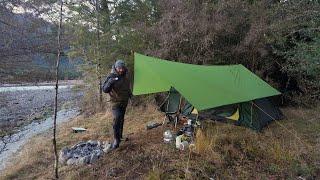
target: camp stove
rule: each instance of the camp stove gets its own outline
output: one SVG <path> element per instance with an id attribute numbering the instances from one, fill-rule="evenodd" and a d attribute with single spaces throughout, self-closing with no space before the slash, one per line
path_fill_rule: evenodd
<path id="1" fill-rule="evenodd" d="M 185 135 L 190 137 L 193 136 L 194 131 L 194 127 L 191 125 L 187 125 L 184 129 L 184 133 Z"/>
<path id="2" fill-rule="evenodd" d="M 181 129 L 180 130 L 177 135 L 181 135 L 183 134 L 189 137 L 192 137 L 194 133 L 194 124 L 192 123 L 192 119 L 188 119 L 187 124 L 185 124 L 185 126 Z"/>

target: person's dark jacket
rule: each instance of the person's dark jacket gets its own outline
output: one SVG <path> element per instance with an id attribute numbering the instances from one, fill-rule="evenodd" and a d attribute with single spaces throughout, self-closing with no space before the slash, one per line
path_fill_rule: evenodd
<path id="1" fill-rule="evenodd" d="M 111 73 L 106 78 L 102 88 L 103 88 L 103 92 L 108 93 L 109 93 L 111 102 L 113 107 L 117 105 L 127 105 L 128 101 L 128 99 L 132 96 L 130 86 L 130 82 L 127 76 L 127 69 L 123 75 L 119 75 L 116 71 L 113 65 Z"/>

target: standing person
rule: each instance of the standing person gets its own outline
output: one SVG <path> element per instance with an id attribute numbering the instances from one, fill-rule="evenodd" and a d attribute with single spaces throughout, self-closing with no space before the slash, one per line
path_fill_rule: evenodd
<path id="1" fill-rule="evenodd" d="M 122 138 L 124 119 L 125 113 L 129 98 L 132 96 L 130 88 L 130 84 L 129 79 L 127 76 L 127 70 L 128 72 L 125 62 L 122 60 L 117 60 L 115 64 L 112 67 L 111 73 L 108 75 L 103 85 L 103 92 L 108 93 L 109 93 L 112 107 L 113 121 L 113 126 L 114 140 L 112 145 L 112 149 L 114 149 L 118 148 Z"/>

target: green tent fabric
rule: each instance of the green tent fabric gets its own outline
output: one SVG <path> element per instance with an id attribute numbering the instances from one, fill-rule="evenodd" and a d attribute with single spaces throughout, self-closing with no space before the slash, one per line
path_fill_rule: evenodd
<path id="1" fill-rule="evenodd" d="M 242 65 L 209 66 L 188 64 L 169 61 L 147 56 L 135 52 L 134 73 L 134 81 L 133 94 L 138 95 L 169 91 L 172 86 L 199 111 L 207 109 L 235 103 L 245 102 L 256 99 L 281 94 L 279 92 L 247 69 Z"/>

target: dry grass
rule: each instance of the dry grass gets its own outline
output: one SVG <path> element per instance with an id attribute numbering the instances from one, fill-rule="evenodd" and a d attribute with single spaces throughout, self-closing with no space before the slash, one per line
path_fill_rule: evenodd
<path id="1" fill-rule="evenodd" d="M 287 129 L 282 128 L 278 123 L 271 123 L 262 133 L 256 133 L 248 129 L 228 124 L 209 122 L 203 122 L 204 128 L 196 132 L 195 152 L 182 152 L 175 149 L 173 145 L 166 145 L 162 143 L 162 134 L 164 130 L 171 127 L 160 127 L 149 131 L 145 130 L 145 124 L 149 121 L 162 122 L 163 115 L 157 111 L 155 107 L 150 105 L 145 107 L 129 107 L 125 123 L 125 131 L 130 140 L 121 144 L 119 149 L 104 156 L 100 161 L 93 165 L 83 166 L 62 166 L 59 171 L 62 179 L 203 179 L 213 178 L 218 179 L 295 179 L 299 176 L 310 179 L 316 179 L 320 177 L 320 155 L 319 150 L 320 132 L 320 119 L 316 116 L 318 109 L 311 110 L 287 108 L 283 112 L 288 116 L 286 120 L 280 121 Z M 52 178 L 53 162 L 50 133 L 32 139 L 25 147 L 13 162 L 14 164 L 7 169 L 1 179 L 48 179 Z M 65 124 L 59 128 L 58 143 L 59 149 L 65 146 L 70 146 L 80 141 L 92 139 L 107 140 L 111 137 L 111 114 L 107 112 L 94 115 L 88 118 L 81 116 Z M 73 134 L 69 128 L 73 126 L 80 126 L 88 128 L 88 132 Z M 300 137 L 300 141 L 287 131 L 290 130 Z"/>
<path id="2" fill-rule="evenodd" d="M 310 179 L 320 178 L 320 154 L 319 149 L 320 131 L 320 119 L 317 115 L 318 109 L 300 109 L 286 108 L 283 112 L 288 115 L 286 120 L 280 121 L 271 124 L 261 133 L 256 133 L 248 129 L 227 124 L 210 122 L 204 124 L 205 128 L 197 132 L 196 148 L 196 152 L 203 154 L 202 157 L 209 163 L 208 166 L 214 166 L 213 170 L 218 174 L 224 172 L 221 176 L 232 178 L 241 177 L 246 178 L 250 177 L 255 178 L 259 177 L 268 179 L 271 178 L 286 178 L 293 179 L 299 176 Z"/>

